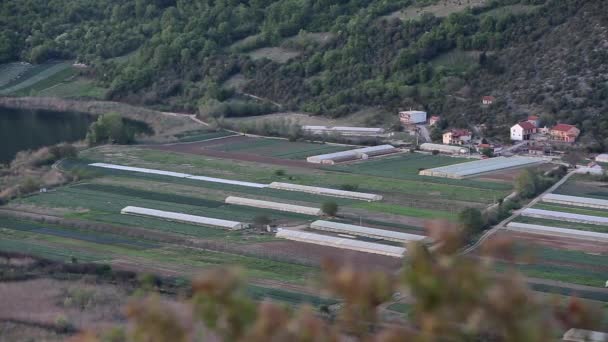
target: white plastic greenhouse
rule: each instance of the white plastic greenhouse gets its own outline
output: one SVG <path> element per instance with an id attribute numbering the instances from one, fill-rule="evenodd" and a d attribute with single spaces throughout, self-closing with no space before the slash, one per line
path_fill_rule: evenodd
<path id="1" fill-rule="evenodd" d="M 583 207 L 604 209 L 608 209 L 608 200 L 604 200 L 600 199 L 583 197 L 573 196 L 554 194 L 548 194 L 542 197 L 542 201 L 544 202 L 560 204 L 575 206 Z"/>
<path id="2" fill-rule="evenodd" d="M 539 158 L 515 156 L 513 157 L 499 157 L 479 160 L 446 166 L 424 170 L 420 171 L 420 175 L 459 179 L 495 171 L 523 167 L 543 163 L 544 159 Z"/>
<path id="3" fill-rule="evenodd" d="M 332 164 L 337 162 L 361 159 L 366 159 L 370 157 L 393 153 L 395 153 L 400 150 L 391 145 L 386 144 L 382 145 L 361 148 L 350 150 L 308 157 L 306 162 L 321 164 Z"/>
<path id="4" fill-rule="evenodd" d="M 274 182 L 269 185 L 269 188 L 271 188 L 290 191 L 294 191 L 334 197 L 353 199 L 369 201 L 378 201 L 382 200 L 382 196 L 380 195 L 358 192 L 339 190 L 328 188 L 309 186 L 288 183 Z"/>
<path id="5" fill-rule="evenodd" d="M 318 208 L 309 207 L 289 204 L 283 203 L 266 201 L 240 197 L 230 196 L 225 199 L 225 203 L 230 204 L 245 206 L 282 211 L 314 216 L 318 216 L 322 215 L 322 211 Z"/>
<path id="6" fill-rule="evenodd" d="M 421 241 L 426 239 L 425 236 L 392 231 L 347 224 L 321 220 L 317 220 L 309 226 L 313 229 L 340 233 L 379 239 L 397 242 L 402 242 Z"/>
<path id="7" fill-rule="evenodd" d="M 160 175 L 173 177 L 184 178 L 203 181 L 218 183 L 235 185 L 258 188 L 264 188 L 269 185 L 265 184 L 239 181 L 211 177 L 190 175 L 190 174 L 167 171 L 143 168 L 126 166 L 113 164 L 99 163 L 91 163 L 90 166 L 112 169 L 126 171 Z"/>
<path id="8" fill-rule="evenodd" d="M 508 230 L 532 234 L 553 236 L 588 240 L 604 242 L 608 242 L 608 234 L 604 233 L 594 232 L 572 229 L 561 228 L 515 222 L 511 222 L 505 227 Z"/>
<path id="9" fill-rule="evenodd" d="M 546 210 L 540 209 L 528 208 L 523 210 L 521 214 L 522 216 L 538 218 L 570 222 L 590 224 L 597 225 L 608 225 L 608 217 L 604 217 L 587 215 L 578 214 L 556 211 Z"/>
<path id="10" fill-rule="evenodd" d="M 301 242 L 351 250 L 400 258 L 405 254 L 406 249 L 402 247 L 393 246 L 376 243 L 367 242 L 353 239 L 336 237 L 312 233 L 293 230 L 283 229 L 280 228 L 276 234 L 276 237 Z"/>
<path id="11" fill-rule="evenodd" d="M 140 207 L 128 206 L 121 210 L 121 214 L 149 217 L 158 218 L 169 221 L 205 226 L 226 228 L 235 230 L 244 228 L 248 225 L 238 222 L 225 220 L 179 213 Z"/>

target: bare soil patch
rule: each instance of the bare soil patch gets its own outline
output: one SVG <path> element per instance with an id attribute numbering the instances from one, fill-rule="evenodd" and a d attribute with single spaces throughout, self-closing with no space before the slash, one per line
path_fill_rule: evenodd
<path id="1" fill-rule="evenodd" d="M 220 142 L 225 143 L 229 138 L 208 142 L 197 142 L 185 144 L 169 145 L 145 146 L 145 148 L 159 150 L 182 153 L 206 156 L 223 159 L 229 159 L 250 162 L 260 163 L 280 166 L 301 168 L 314 169 L 319 169 L 318 165 L 307 163 L 306 161 L 282 159 L 273 157 L 263 156 L 244 153 L 232 152 L 226 152 L 214 150 L 208 147 L 215 145 L 213 143 Z"/>
<path id="2" fill-rule="evenodd" d="M 48 279 L 37 279 L 18 282 L 6 282 L 0 283 L 0 291 L 3 299 L 0 308 L 0 320 L 12 320 L 36 323 L 47 325 L 53 325 L 62 317 L 69 323 L 79 329 L 85 328 L 95 330 L 104 328 L 114 324 L 122 322 L 124 318 L 121 312 L 122 305 L 126 302 L 128 295 L 124 290 L 114 286 L 98 284 L 90 284 L 83 282 L 73 282 Z"/>

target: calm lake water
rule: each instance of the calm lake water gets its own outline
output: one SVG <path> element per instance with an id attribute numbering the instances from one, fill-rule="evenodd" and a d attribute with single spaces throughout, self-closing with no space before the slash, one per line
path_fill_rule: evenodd
<path id="1" fill-rule="evenodd" d="M 83 139 L 86 135 L 88 127 L 96 118 L 88 114 L 65 112 L 56 112 L 41 110 L 31 110 L 11 109 L 0 107 L 0 163 L 7 163 L 12 160 L 18 151 L 33 149 L 62 142 L 72 142 Z"/>

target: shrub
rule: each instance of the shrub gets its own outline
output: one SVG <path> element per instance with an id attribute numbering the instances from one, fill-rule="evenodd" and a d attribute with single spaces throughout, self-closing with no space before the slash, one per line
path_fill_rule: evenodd
<path id="1" fill-rule="evenodd" d="M 339 208 L 336 202 L 331 201 L 327 201 L 322 204 L 321 209 L 323 212 L 325 214 L 329 216 L 336 216 L 336 215 L 338 212 Z"/>

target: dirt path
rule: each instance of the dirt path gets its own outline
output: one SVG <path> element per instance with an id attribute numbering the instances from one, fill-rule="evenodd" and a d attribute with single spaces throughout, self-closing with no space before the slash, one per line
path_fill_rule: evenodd
<path id="1" fill-rule="evenodd" d="M 559 181 L 532 200 L 527 204 L 519 210 L 513 212 L 513 214 L 496 225 L 481 236 L 475 244 L 467 248 L 460 253 L 467 254 L 472 252 L 482 244 L 490 237 L 501 229 L 505 228 L 507 224 L 520 215 L 520 212 L 537 204 L 541 200 L 543 196 L 554 191 L 568 180 L 576 171 L 571 171 L 566 175 Z"/>

